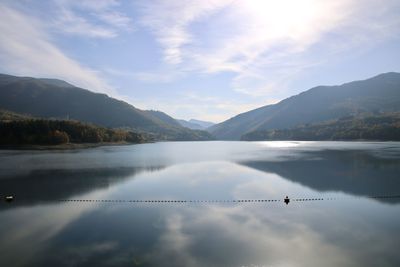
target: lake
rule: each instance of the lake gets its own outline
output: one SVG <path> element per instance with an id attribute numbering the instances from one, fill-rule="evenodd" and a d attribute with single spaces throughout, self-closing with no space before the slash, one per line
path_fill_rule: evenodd
<path id="1" fill-rule="evenodd" d="M 400 179 L 400 142 L 210 142 L 171 142 L 125 146 L 110 146 L 78 150 L 50 151 L 0 151 L 0 266 L 222 266 L 230 267 L 343 266 L 400 266 L 400 197 Z M 15 195 L 15 200 L 9 203 L 3 200 L 6 195 Z M 290 202 L 287 206 L 283 200 L 288 195 Z"/>

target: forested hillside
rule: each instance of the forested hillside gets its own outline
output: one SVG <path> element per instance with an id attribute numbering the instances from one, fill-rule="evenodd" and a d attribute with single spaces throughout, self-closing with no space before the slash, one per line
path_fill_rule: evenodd
<path id="1" fill-rule="evenodd" d="M 141 143 L 150 141 L 152 137 L 130 131 L 119 129 L 110 129 L 96 126 L 75 121 L 57 120 L 29 119 L 26 120 L 0 121 L 0 145 L 56 145 L 70 143 L 82 144 L 83 143 L 105 143 L 114 142 Z"/>
<path id="2" fill-rule="evenodd" d="M 338 140 L 369 140 L 392 141 L 400 141 L 400 113 L 386 113 L 388 114 L 372 115 L 366 115 L 354 117 L 346 117 L 339 119 L 317 124 L 306 124 L 290 129 L 276 129 L 272 130 L 256 131 L 243 135 L 241 140 L 255 141 L 268 140 L 301 140 L 305 141 Z"/>

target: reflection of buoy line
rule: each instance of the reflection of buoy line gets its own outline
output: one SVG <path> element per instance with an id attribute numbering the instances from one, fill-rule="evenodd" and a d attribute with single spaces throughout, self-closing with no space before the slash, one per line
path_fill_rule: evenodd
<path id="1" fill-rule="evenodd" d="M 75 203 L 79 202 L 86 202 L 93 203 L 91 202 L 102 203 L 157 203 L 164 203 L 168 204 L 183 203 L 220 203 L 242 204 L 243 203 L 268 203 L 283 202 L 287 204 L 290 202 L 302 202 L 321 201 L 348 200 L 360 197 L 347 197 L 339 198 L 341 197 L 311 198 L 295 198 L 289 199 L 287 196 L 283 199 L 247 199 L 225 200 L 161 200 L 157 199 L 153 200 L 131 200 L 109 199 L 68 199 L 58 200 L 61 202 Z M 400 195 L 381 195 L 379 196 L 367 196 L 364 198 L 379 199 L 391 199 L 400 198 Z"/>

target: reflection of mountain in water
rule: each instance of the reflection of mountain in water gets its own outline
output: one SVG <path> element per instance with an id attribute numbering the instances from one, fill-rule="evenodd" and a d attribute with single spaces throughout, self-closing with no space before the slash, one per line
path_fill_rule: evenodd
<path id="1" fill-rule="evenodd" d="M 14 207 L 17 205 L 32 205 L 41 202 L 52 202 L 100 189 L 107 188 L 112 185 L 125 180 L 141 172 L 148 171 L 157 171 L 164 167 L 153 167 L 149 168 L 139 167 L 121 167 L 119 168 L 99 168 L 81 169 L 35 170 L 26 175 L 14 176 L 0 179 L 0 195 L 3 196 L 8 194 L 13 195 L 17 198 L 13 203 L 5 204 L 0 205 L 0 209 L 8 207 Z"/>
<path id="2" fill-rule="evenodd" d="M 281 162 L 255 161 L 241 162 L 240 164 L 262 171 L 275 173 L 285 178 L 319 191 L 341 191 L 349 194 L 362 196 L 381 195 L 398 195 L 400 192 L 400 159 L 388 158 L 381 158 L 373 155 L 365 151 L 350 151 L 325 150 L 321 151 L 303 152 L 302 158 L 290 159 Z M 399 202 L 399 199 L 382 199 L 382 201 L 389 202 Z"/>

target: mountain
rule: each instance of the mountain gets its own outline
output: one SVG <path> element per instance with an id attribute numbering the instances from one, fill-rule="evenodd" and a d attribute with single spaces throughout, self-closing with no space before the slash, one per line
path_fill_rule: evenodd
<path id="1" fill-rule="evenodd" d="M 205 128 L 201 126 L 201 125 L 193 123 L 190 122 L 185 120 L 178 119 L 176 120 L 181 126 L 191 129 L 195 129 L 202 130 Z"/>
<path id="2" fill-rule="evenodd" d="M 184 120 L 177 120 L 177 121 L 181 126 L 186 127 L 190 129 L 193 129 L 204 130 L 211 126 L 215 125 L 215 123 L 193 119 L 188 120 L 190 121 Z"/>
<path id="3" fill-rule="evenodd" d="M 182 125 L 173 118 L 168 115 L 167 114 L 160 111 L 152 110 L 145 110 L 145 113 L 149 114 L 151 116 L 155 117 L 165 123 L 176 127 L 182 127 Z"/>
<path id="4" fill-rule="evenodd" d="M 216 124 L 215 123 L 207 121 L 205 121 L 194 119 L 190 119 L 189 122 L 192 123 L 197 124 L 203 127 L 204 127 L 204 129 L 212 126 Z"/>
<path id="5" fill-rule="evenodd" d="M 214 139 L 208 132 L 204 131 L 205 129 L 201 127 L 189 127 L 182 125 L 179 121 L 160 111 L 150 110 L 148 110 L 144 111 L 148 114 L 157 118 L 163 122 L 167 124 L 180 129 L 181 134 L 178 133 L 174 135 L 177 137 L 184 133 L 189 134 L 193 136 L 189 140 L 209 140 Z M 184 137 L 180 137 L 179 139 L 174 139 L 177 140 L 184 140 L 189 139 Z"/>
<path id="6" fill-rule="evenodd" d="M 129 128 L 139 132 L 153 133 L 158 140 L 207 140 L 211 139 L 211 135 L 203 131 L 193 131 L 181 126 L 175 122 L 171 124 L 166 119 L 173 121 L 175 120 L 162 112 L 155 113 L 151 111 L 143 111 L 123 101 L 112 98 L 104 94 L 95 93 L 88 90 L 73 86 L 63 81 L 51 79 L 39 79 L 28 77 L 18 77 L 4 74 L 0 74 L 0 108 L 18 113 L 27 114 L 38 117 L 45 118 L 71 119 L 95 124 L 101 126 L 113 128 Z"/>
<path id="7" fill-rule="evenodd" d="M 316 123 L 348 116 L 371 112 L 393 112 L 400 111 L 400 73 L 391 72 L 379 75 L 369 79 L 360 81 L 356 81 L 337 86 L 319 86 L 283 100 L 276 104 L 264 106 L 238 115 L 228 120 L 206 129 L 218 139 L 237 140 L 243 135 L 255 131 L 277 129 L 286 129 L 295 127 L 302 124 Z"/>

